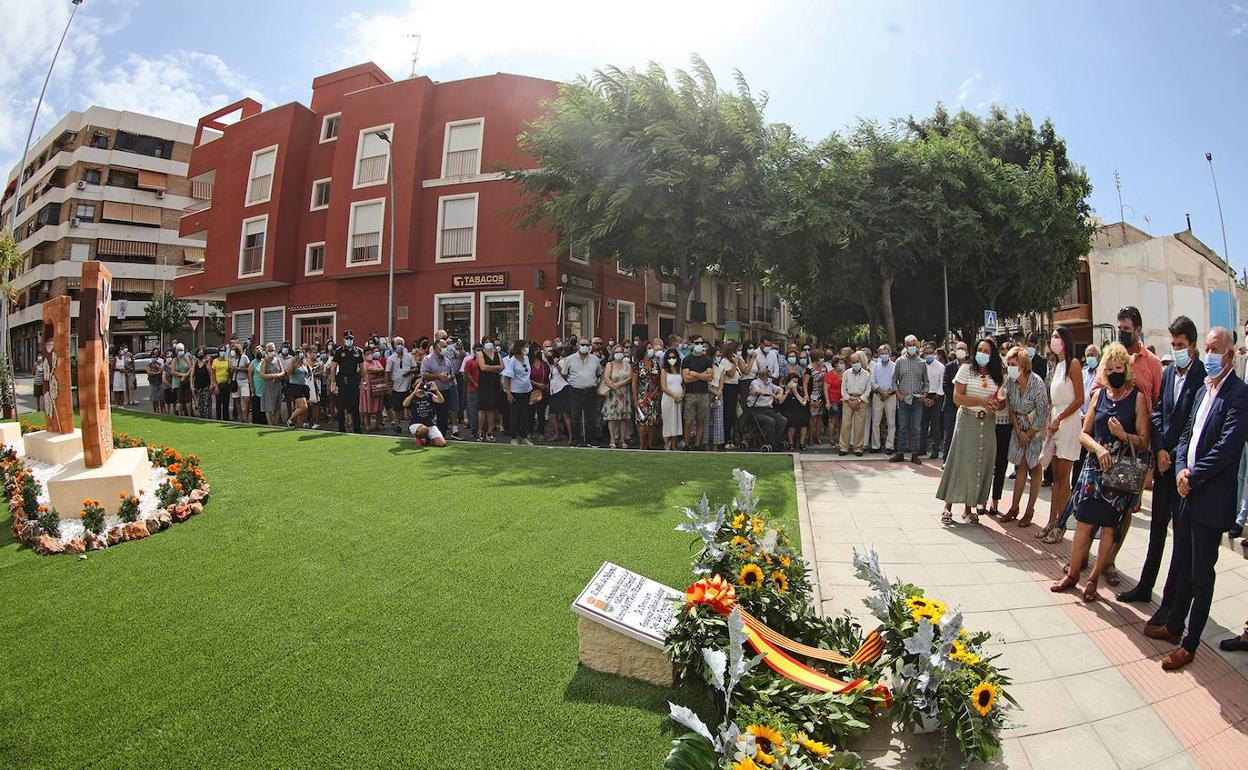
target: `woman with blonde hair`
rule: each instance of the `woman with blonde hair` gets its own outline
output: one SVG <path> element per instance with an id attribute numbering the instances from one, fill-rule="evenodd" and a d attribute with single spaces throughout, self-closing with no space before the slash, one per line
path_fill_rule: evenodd
<path id="1" fill-rule="evenodd" d="M 1089 552 L 1095 530 L 1100 529 L 1101 538 L 1096 561 L 1082 593 L 1083 601 L 1096 601 L 1098 580 L 1107 567 L 1124 519 L 1139 495 L 1108 487 L 1103 482 L 1103 473 L 1109 470 L 1117 453 L 1126 451 L 1147 458 L 1150 450 L 1150 422 L 1147 400 L 1135 386 L 1130 355 L 1121 344 L 1115 342 L 1107 346 L 1101 359 L 1101 371 L 1107 383 L 1106 387 L 1094 391 L 1079 438 L 1088 455 L 1079 479 L 1074 511 L 1078 523 L 1067 574 L 1049 589 L 1059 593 L 1075 586 Z"/>
<path id="2" fill-rule="evenodd" d="M 1012 431 L 1008 449 L 1008 460 L 1015 465 L 1017 470 L 1010 509 L 998 521 L 1005 523 L 1018 517 L 1018 510 L 1024 485 L 1030 481 L 1026 511 L 1018 523 L 1019 528 L 1029 527 L 1034 516 L 1035 504 L 1042 474 L 1041 456 L 1049 409 L 1047 388 L 1042 378 L 1032 370 L 1032 360 L 1025 347 L 1015 346 L 1006 354 L 1007 373 L 1006 384 L 1008 412 Z"/>

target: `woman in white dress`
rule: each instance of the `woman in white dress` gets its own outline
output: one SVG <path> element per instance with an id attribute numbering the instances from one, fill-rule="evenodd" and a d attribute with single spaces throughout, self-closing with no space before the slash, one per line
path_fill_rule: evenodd
<path id="1" fill-rule="evenodd" d="M 1048 543 L 1060 542 L 1065 531 L 1057 527 L 1057 523 L 1071 496 L 1071 465 L 1079 459 L 1082 427 L 1078 412 L 1084 401 L 1082 364 L 1074 354 L 1075 350 L 1071 333 L 1063 326 L 1056 326 L 1051 336 L 1050 348 L 1058 360 L 1052 370 L 1049 383 L 1050 407 L 1049 434 L 1053 443 L 1051 503 L 1048 524 L 1036 535 Z"/>
<path id="2" fill-rule="evenodd" d="M 684 397 L 684 386 L 677 352 L 674 348 L 666 351 L 660 381 L 662 393 L 661 415 L 665 450 L 676 450 L 678 442 L 683 432 L 683 424 L 681 414 L 681 403 Z"/>
<path id="3" fill-rule="evenodd" d="M 127 379 L 125 358 L 117 352 L 117 348 L 112 348 L 109 353 L 113 396 L 114 406 L 124 406 L 125 404 L 128 383 Z"/>

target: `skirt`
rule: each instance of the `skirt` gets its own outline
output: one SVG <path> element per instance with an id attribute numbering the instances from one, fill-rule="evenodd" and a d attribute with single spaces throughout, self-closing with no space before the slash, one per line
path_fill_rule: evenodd
<path id="1" fill-rule="evenodd" d="M 125 372 L 115 371 L 112 378 L 112 390 L 115 392 L 127 390 L 127 380 Z"/>
<path id="2" fill-rule="evenodd" d="M 149 396 L 152 403 L 158 403 L 164 400 L 165 393 L 164 384 L 159 378 L 155 378 L 154 381 L 149 383 Z"/>
<path id="3" fill-rule="evenodd" d="M 948 456 L 944 464 L 941 478 L 936 497 L 948 504 L 985 505 L 991 492 L 996 449 L 996 426 L 991 414 L 982 419 L 964 409 L 959 409 Z"/>
<path id="4" fill-rule="evenodd" d="M 564 415 L 571 413 L 570 400 L 570 388 L 566 386 L 558 392 L 550 396 L 548 408 L 550 413 Z"/>
<path id="5" fill-rule="evenodd" d="M 683 435 L 683 424 L 681 414 L 681 404 L 673 399 L 670 395 L 663 393 L 661 407 L 663 434 L 664 438 L 673 437 L 679 437 Z"/>
<path id="6" fill-rule="evenodd" d="M 724 413 L 724 398 L 712 396 L 709 418 L 707 443 L 711 445 L 721 445 L 725 443 L 725 429 L 723 417 Z"/>

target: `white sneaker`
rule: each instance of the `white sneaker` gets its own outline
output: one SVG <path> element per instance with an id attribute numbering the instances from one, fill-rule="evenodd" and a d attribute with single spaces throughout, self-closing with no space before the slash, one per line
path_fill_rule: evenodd
<path id="1" fill-rule="evenodd" d="M 526 438 L 522 440 L 522 444 L 528 446 L 534 446 L 534 444 L 530 439 Z"/>
<path id="2" fill-rule="evenodd" d="M 520 445 L 520 439 L 516 438 L 514 438 L 510 441 L 512 445 Z"/>

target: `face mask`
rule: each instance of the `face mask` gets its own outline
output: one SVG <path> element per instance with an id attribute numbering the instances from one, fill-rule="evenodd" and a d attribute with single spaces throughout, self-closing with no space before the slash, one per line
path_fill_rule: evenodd
<path id="1" fill-rule="evenodd" d="M 722 356 L 718 355 L 717 354 L 714 358 L 715 363 L 721 363 L 723 359 L 722 360 Z"/>
<path id="2" fill-rule="evenodd" d="M 797 360 L 796 356 L 788 356 L 786 361 L 790 364 L 796 364 Z"/>
<path id="3" fill-rule="evenodd" d="M 1126 374 L 1124 370 L 1120 372 L 1112 372 L 1107 375 L 1107 383 L 1113 388 L 1117 389 L 1123 387 L 1126 381 Z"/>
<path id="4" fill-rule="evenodd" d="M 926 354 L 924 357 L 926 362 L 930 364 L 935 360 L 936 356 L 933 354 Z"/>
<path id="5" fill-rule="evenodd" d="M 755 348 L 751 347 L 747 347 L 746 350 L 746 354 L 747 356 L 751 356 L 755 353 Z"/>
<path id="6" fill-rule="evenodd" d="M 1037 351 L 1035 346 L 1026 346 L 1026 352 L 1029 357 L 1034 358 Z"/>
<path id="7" fill-rule="evenodd" d="M 182 344 L 178 344 L 175 349 L 178 354 L 181 354 L 185 352 L 185 348 Z"/>
<path id="8" fill-rule="evenodd" d="M 283 345 L 282 350 L 282 354 L 285 355 L 289 355 L 290 353 L 290 348 Z"/>
<path id="9" fill-rule="evenodd" d="M 1098 362 L 1098 358 L 1095 356 L 1088 356 L 1086 359 L 1086 367 L 1090 370 L 1094 370 L 1097 366 Z"/>
<path id="10" fill-rule="evenodd" d="M 374 352 L 372 356 L 373 360 L 379 360 L 381 357 L 381 353 L 379 352 Z"/>
<path id="11" fill-rule="evenodd" d="M 613 354 L 613 359 L 616 361 L 622 361 L 625 355 L 621 352 L 617 352 Z"/>
<path id="12" fill-rule="evenodd" d="M 704 344 L 695 344 L 693 347 L 693 352 L 700 355 L 704 352 L 705 348 Z"/>
<path id="13" fill-rule="evenodd" d="M 1118 330 L 1118 340 L 1129 352 L 1134 346 L 1136 341 L 1134 335 L 1130 332 L 1122 330 Z"/>
<path id="14" fill-rule="evenodd" d="M 579 350 L 581 354 L 587 354 L 590 349 L 589 345 L 580 345 Z"/>
<path id="15" fill-rule="evenodd" d="M 550 355 L 553 353 L 553 347 L 545 347 L 544 350 L 545 354 Z"/>
<path id="16" fill-rule="evenodd" d="M 484 343 L 483 348 L 486 352 L 492 352 L 494 349 L 494 345 L 492 342 Z"/>
<path id="17" fill-rule="evenodd" d="M 227 354 L 223 351 L 219 353 L 219 358 L 223 360 L 227 358 Z"/>
<path id="18" fill-rule="evenodd" d="M 1061 356 L 1064 352 L 1064 341 L 1059 337 L 1057 338 L 1053 338 L 1050 343 L 1050 348 L 1055 355 Z"/>
<path id="19" fill-rule="evenodd" d="M 656 355 L 656 351 L 653 349 L 647 349 L 646 354 L 647 358 L 653 359 Z"/>
<path id="20" fill-rule="evenodd" d="M 1191 362 L 1190 351 L 1186 348 L 1181 348 L 1173 351 L 1174 364 L 1181 369 L 1185 369 Z"/>
<path id="21" fill-rule="evenodd" d="M 907 346 L 907 353 L 912 356 L 917 355 L 917 346 Z"/>
<path id="22" fill-rule="evenodd" d="M 1008 377 L 1011 379 L 1017 379 L 1020 371 L 1018 366 L 1014 365 L 1007 366 Z"/>
<path id="23" fill-rule="evenodd" d="M 956 360 L 962 361 L 966 359 L 967 355 L 967 351 L 964 349 L 957 349 L 955 353 Z"/>
<path id="24" fill-rule="evenodd" d="M 879 357 L 881 363 L 888 363 L 890 359 L 890 355 L 886 353 L 881 353 Z"/>
<path id="25" fill-rule="evenodd" d="M 852 370 L 856 373 L 860 372 L 862 368 L 861 363 L 856 362 L 852 364 Z"/>
<path id="26" fill-rule="evenodd" d="M 798 360 L 798 364 L 801 366 L 805 366 L 808 364 L 808 360 L 804 358 Z"/>
<path id="27" fill-rule="evenodd" d="M 981 367 L 987 366 L 990 360 L 990 355 L 987 353 L 977 352 L 975 356 L 975 360 L 977 364 Z"/>
<path id="28" fill-rule="evenodd" d="M 668 358 L 667 360 L 668 366 L 673 366 L 676 364 L 677 360 L 676 358 Z"/>
<path id="29" fill-rule="evenodd" d="M 347 338 L 344 342 L 345 347 L 348 349 L 354 349 L 354 342 L 352 338 Z"/>
<path id="30" fill-rule="evenodd" d="M 1208 378 L 1215 379 L 1222 373 L 1223 367 L 1223 355 L 1210 352 L 1205 354 L 1204 358 L 1204 362 Z"/>

